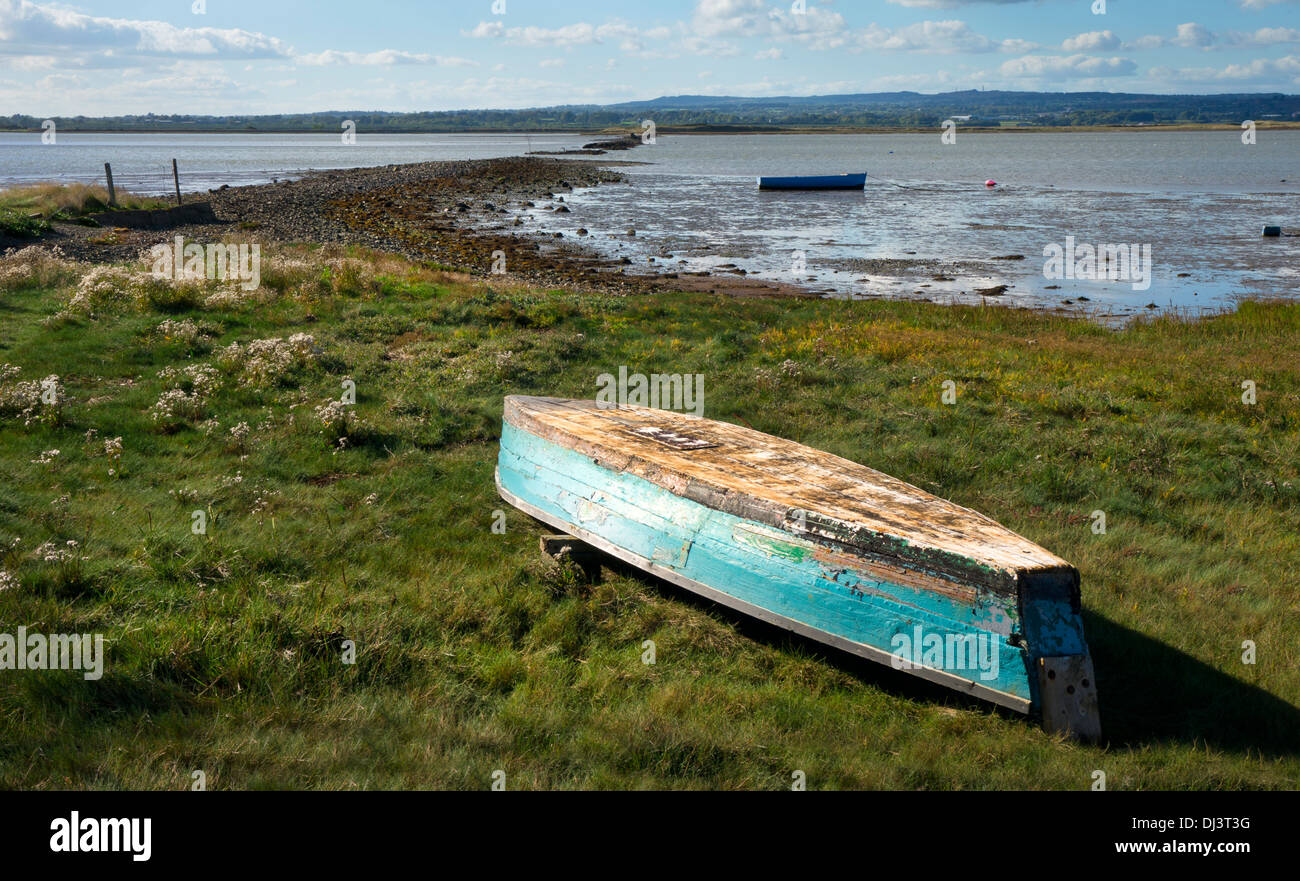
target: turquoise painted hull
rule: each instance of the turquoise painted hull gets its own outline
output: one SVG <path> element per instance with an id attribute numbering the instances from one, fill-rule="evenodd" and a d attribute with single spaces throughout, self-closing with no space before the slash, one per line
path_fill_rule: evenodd
<path id="1" fill-rule="evenodd" d="M 647 571 L 734 608 L 850 652 L 1022 712 L 1032 712 L 1039 704 L 1038 660 L 1044 658 L 1087 654 L 1078 612 L 1077 582 L 1040 584 L 1029 603 L 982 592 L 972 604 L 864 571 L 806 538 L 686 499 L 638 476 L 605 468 L 587 456 L 507 423 L 503 427 L 497 471 L 498 489 L 506 500 L 547 523 Z"/>

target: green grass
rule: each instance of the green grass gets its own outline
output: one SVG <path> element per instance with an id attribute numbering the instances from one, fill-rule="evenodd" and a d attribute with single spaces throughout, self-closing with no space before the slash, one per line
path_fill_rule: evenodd
<path id="1" fill-rule="evenodd" d="M 124 209 L 147 209 L 168 207 L 169 203 L 162 199 L 137 196 L 118 189 L 116 196 L 117 206 L 109 206 L 107 188 L 98 185 L 41 183 L 0 190 L 0 231 L 17 236 L 36 236 L 48 230 L 50 220 L 83 221 L 94 214 L 109 210 Z"/>
<path id="2" fill-rule="evenodd" d="M 36 237 L 47 231 L 51 227 L 47 219 L 32 212 L 21 211 L 4 205 L 0 205 L 0 233 L 7 234 L 18 237 Z"/>
<path id="3" fill-rule="evenodd" d="M 1300 306 L 1256 303 L 1210 321 L 1153 320 L 1116 333 L 1083 321 L 1016 311 L 899 303 L 750 301 L 682 294 L 626 298 L 497 289 L 429 270 L 311 251 L 298 265 L 264 261 L 262 300 L 205 309 L 185 295 L 60 316 L 72 284 L 11 283 L 0 295 L 0 360 L 22 368 L 8 385 L 57 374 L 67 393 L 63 406 L 38 408 L 27 426 L 0 390 L 0 564 L 19 584 L 0 593 L 0 631 L 103 632 L 109 651 L 103 680 L 88 683 L 72 672 L 0 672 L 0 788 L 189 788 L 192 770 L 204 770 L 210 788 L 487 788 L 499 768 L 512 788 L 787 788 L 797 768 L 814 788 L 1088 788 L 1102 769 L 1109 788 L 1294 788 L 1300 776 L 1300 378 Z M 598 373 L 703 373 L 706 416 L 748 424 L 870 465 L 992 516 L 1079 566 L 1108 744 L 1094 748 L 1056 740 L 1027 720 L 782 635 L 635 573 L 608 569 L 596 584 L 540 559 L 537 524 L 496 497 L 492 477 L 504 394 L 594 397 Z M 213 364 L 221 383 L 185 417 L 154 421 L 163 367 Z M 227 344 L 308 332 L 319 350 L 249 382 L 248 359 L 217 356 Z M 352 422 L 325 430 L 313 410 L 340 393 L 345 376 L 357 383 Z M 74 540 L 83 559 L 55 565 L 34 558 L 36 546 Z M 191 533 L 193 510 L 206 511 L 207 535 Z M 1257 643 L 1257 664 L 1241 663 L 1243 639 Z M 1242 404 L 1242 380 L 1257 383 L 1257 404 Z M 941 404 L 943 381 L 956 382 L 957 404 Z M 657 643 L 657 664 L 640 662 L 645 639 Z M 105 454 L 104 440 L 122 437 L 121 459 Z M 1106 534 L 1091 531 L 1093 510 L 1106 512 Z M 356 664 L 340 662 L 344 640 L 355 642 Z M 495 511 L 505 511 L 506 533 L 492 532 Z"/>

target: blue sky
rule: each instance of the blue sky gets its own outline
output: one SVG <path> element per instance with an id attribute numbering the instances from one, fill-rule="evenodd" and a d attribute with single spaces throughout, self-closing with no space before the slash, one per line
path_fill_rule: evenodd
<path id="1" fill-rule="evenodd" d="M 811 0 L 799 9 L 797 0 L 433 0 L 260 0 L 149 0 L 69 3 L 0 0 L 0 115 L 101 115 L 144 112 L 212 114 L 337 110 L 424 110 L 619 102 L 674 94 L 795 95 L 901 90 L 936 92 L 970 88 L 1067 91 L 1182 92 L 1300 92 L 1300 0 L 1106 0 L 1104 14 L 1093 13 L 1097 0 Z"/>

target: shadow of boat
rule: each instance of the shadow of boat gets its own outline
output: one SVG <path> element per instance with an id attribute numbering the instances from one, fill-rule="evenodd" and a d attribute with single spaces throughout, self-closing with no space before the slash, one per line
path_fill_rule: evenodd
<path id="1" fill-rule="evenodd" d="M 1277 758 L 1300 754 L 1300 709 L 1259 687 L 1225 673 L 1177 649 L 1086 610 L 1083 621 L 1095 664 L 1104 746 L 1129 750 L 1169 742 Z M 660 592 L 726 622 L 745 637 L 784 651 L 793 650 L 851 674 L 862 682 L 897 697 L 997 713 L 1013 721 L 1027 717 L 960 694 L 903 672 L 828 648 L 818 642 L 740 613 L 602 554 L 607 569 L 651 584 Z"/>
<path id="2" fill-rule="evenodd" d="M 1228 674 L 1166 644 L 1085 610 L 1085 623 L 1096 666 L 1103 724 L 1110 745 L 1133 748 L 1157 742 L 1175 742 L 1243 753 L 1249 751 L 1273 758 L 1300 754 L 1300 708 L 1247 681 Z M 1240 663 L 1239 641 L 1224 640 L 1232 661 Z M 1243 677 L 1253 668 L 1241 664 Z"/>

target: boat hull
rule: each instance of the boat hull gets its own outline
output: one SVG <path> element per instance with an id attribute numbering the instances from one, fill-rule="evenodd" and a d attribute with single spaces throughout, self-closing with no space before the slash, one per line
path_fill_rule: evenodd
<path id="1" fill-rule="evenodd" d="M 1091 668 L 1078 614 L 1077 576 L 1071 569 L 1046 572 L 1014 595 L 963 586 L 878 556 L 845 552 L 816 539 L 689 498 L 615 464 L 608 458 L 511 422 L 509 405 L 502 431 L 496 478 L 499 493 L 508 503 L 555 528 L 648 573 L 748 615 L 842 650 L 1018 712 L 1042 714 L 1048 728 L 1091 739 L 1099 735 Z M 1077 702 L 1080 681 L 1094 697 L 1086 709 L 1091 718 L 1081 727 Z"/>
<path id="2" fill-rule="evenodd" d="M 866 173 L 852 174 L 817 176 L 762 176 L 758 178 L 759 189 L 794 190 L 808 190 L 847 189 L 860 190 L 865 187 Z"/>

